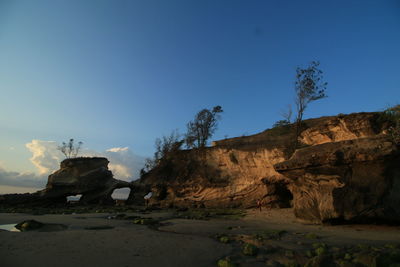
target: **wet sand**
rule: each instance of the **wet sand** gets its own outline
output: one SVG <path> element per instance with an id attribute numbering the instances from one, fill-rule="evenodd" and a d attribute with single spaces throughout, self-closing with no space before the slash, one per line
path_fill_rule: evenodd
<path id="1" fill-rule="evenodd" d="M 222 243 L 214 236 L 223 235 L 234 236 L 242 239 L 267 230 L 283 230 L 288 233 L 278 240 L 268 240 L 268 245 L 286 249 L 300 250 L 317 241 L 326 243 L 331 246 L 341 246 L 361 244 L 380 245 L 398 243 L 400 239 L 400 227 L 364 225 L 335 226 L 306 225 L 297 222 L 290 209 L 261 211 L 249 210 L 246 216 L 237 220 L 217 219 L 197 220 L 174 218 L 174 211 L 154 211 L 148 214 L 130 213 L 125 214 L 153 218 L 161 221 L 161 225 L 156 228 L 134 224 L 132 220 L 107 219 L 114 214 L 103 213 L 56 215 L 35 215 L 16 213 L 0 213 L 0 224 L 11 224 L 31 219 L 45 223 L 63 224 L 69 227 L 65 230 L 48 232 L 33 231 L 25 232 L 12 232 L 0 230 L 0 265 L 4 267 L 13 266 L 144 266 L 216 266 L 217 261 L 226 256 L 238 254 L 238 242 Z M 237 258 L 236 261 L 242 266 L 266 266 L 266 256 Z M 104 228 L 113 228 L 100 230 L 88 230 L 84 228 Z M 305 238 L 312 233 L 311 238 Z"/>

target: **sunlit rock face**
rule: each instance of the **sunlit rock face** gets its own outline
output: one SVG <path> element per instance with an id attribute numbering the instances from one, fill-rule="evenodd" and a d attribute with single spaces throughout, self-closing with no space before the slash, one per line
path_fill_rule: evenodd
<path id="1" fill-rule="evenodd" d="M 211 149 L 207 149 L 201 157 L 196 151 L 184 151 L 147 175 L 142 179 L 142 183 L 148 184 L 155 194 L 151 201 L 154 204 L 158 204 L 165 206 L 226 207 L 250 207 L 255 205 L 255 200 L 263 198 L 266 193 L 266 182 L 263 178 L 268 178 L 272 188 L 272 184 L 277 183 L 286 185 L 284 177 L 278 173 L 273 168 L 273 164 L 284 160 L 283 151 L 276 149 L 260 149 L 252 151 L 246 151 L 237 149 L 219 148 L 216 147 Z M 272 205 L 281 206 L 289 206 L 290 199 L 282 199 L 281 203 L 276 201 Z M 287 192 L 290 196 L 290 192 L 286 189 Z"/>
<path id="2" fill-rule="evenodd" d="M 142 177 L 141 182 L 151 187 L 156 196 L 151 201 L 154 205 L 171 206 L 242 207 L 246 208 L 255 206 L 258 200 L 262 199 L 265 206 L 279 208 L 293 205 L 297 208 L 297 199 L 300 195 L 297 183 L 290 177 L 274 168 L 276 164 L 287 161 L 293 153 L 294 129 L 292 125 L 268 130 L 255 135 L 226 139 L 213 142 L 213 146 L 200 151 L 193 150 L 181 151 Z M 379 136 L 385 132 L 385 125 L 377 123 L 378 113 L 355 113 L 355 114 L 335 116 L 306 120 L 299 138 L 300 147 L 312 147 L 324 144 Z M 326 198 L 320 198 L 319 201 L 326 202 Z"/>
<path id="3" fill-rule="evenodd" d="M 291 159 L 274 165 L 275 169 L 280 173 L 291 180 L 291 189 L 294 197 L 293 201 L 295 216 L 305 221 L 317 223 L 326 222 L 350 221 L 361 222 L 381 221 L 390 222 L 400 222 L 400 154 L 399 147 L 383 136 L 377 136 L 344 141 L 327 143 L 297 150 Z"/>
<path id="4" fill-rule="evenodd" d="M 109 161 L 105 158 L 97 157 L 89 158 L 78 158 L 66 159 L 60 163 L 60 169 L 50 175 L 45 189 L 32 194 L 20 194 L 4 195 L 0 197 L 0 204 L 5 203 L 12 203 L 19 204 L 23 203 L 30 204 L 44 204 L 65 203 L 68 196 L 78 195 L 82 195 L 79 202 L 83 204 L 113 204 L 114 202 L 111 196 L 115 189 L 126 187 L 133 188 L 133 184 L 120 180 L 114 179 L 112 173 L 108 168 Z"/>

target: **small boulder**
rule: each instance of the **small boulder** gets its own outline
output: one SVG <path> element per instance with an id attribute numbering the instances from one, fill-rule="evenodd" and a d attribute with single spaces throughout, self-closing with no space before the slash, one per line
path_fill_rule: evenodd
<path id="1" fill-rule="evenodd" d="M 22 232 L 28 231 L 35 230 L 42 228 L 45 224 L 42 223 L 34 220 L 27 220 L 20 223 L 19 223 L 14 227 L 16 228 Z"/>

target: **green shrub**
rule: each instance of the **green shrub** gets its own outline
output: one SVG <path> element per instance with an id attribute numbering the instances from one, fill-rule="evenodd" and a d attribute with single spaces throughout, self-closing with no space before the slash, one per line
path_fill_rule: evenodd
<path id="1" fill-rule="evenodd" d="M 392 141 L 398 144 L 400 143 L 400 105 L 398 105 L 391 107 L 386 109 L 386 110 L 379 114 L 376 121 L 379 127 L 386 125 L 388 132 L 387 132 Z"/>
<path id="2" fill-rule="evenodd" d="M 247 256 L 253 256 L 257 255 L 258 251 L 258 247 L 255 246 L 255 245 L 247 243 L 246 242 L 243 246 L 242 251 L 243 254 Z"/>
<path id="3" fill-rule="evenodd" d="M 280 240 L 282 236 L 286 233 L 288 232 L 284 230 L 266 230 L 256 234 L 254 236 L 255 239 L 262 241 L 267 239 Z"/>
<path id="4" fill-rule="evenodd" d="M 274 128 L 279 127 L 286 126 L 290 124 L 290 121 L 286 119 L 282 119 L 284 120 L 279 120 L 274 123 L 272 127 Z"/>
<path id="5" fill-rule="evenodd" d="M 325 248 L 328 246 L 324 243 L 320 242 L 318 243 L 314 243 L 312 244 L 313 248 L 316 248 L 314 249 L 321 247 Z"/>
<path id="6" fill-rule="evenodd" d="M 327 253 L 327 251 L 326 247 L 319 247 L 315 249 L 315 253 L 317 256 L 322 255 Z"/>
<path id="7" fill-rule="evenodd" d="M 314 255 L 313 251 L 309 250 L 306 251 L 306 255 L 308 258 L 312 258 Z"/>
<path id="8" fill-rule="evenodd" d="M 314 233 L 309 233 L 305 235 L 305 238 L 310 239 L 317 239 L 320 237 Z"/>
<path id="9" fill-rule="evenodd" d="M 135 224 L 146 225 L 152 225 L 157 224 L 157 221 L 151 218 L 140 218 L 133 220 L 134 225 Z"/>
<path id="10" fill-rule="evenodd" d="M 350 253 L 346 253 L 344 256 L 344 259 L 347 260 L 351 260 L 352 259 L 352 255 Z"/>
<path id="11" fill-rule="evenodd" d="M 228 236 L 224 235 L 219 237 L 219 241 L 222 243 L 229 243 L 230 242 L 230 238 Z"/>
<path id="12" fill-rule="evenodd" d="M 230 259 L 226 258 L 218 260 L 217 265 L 219 267 L 236 267 L 237 265 L 232 262 L 231 261 Z"/>

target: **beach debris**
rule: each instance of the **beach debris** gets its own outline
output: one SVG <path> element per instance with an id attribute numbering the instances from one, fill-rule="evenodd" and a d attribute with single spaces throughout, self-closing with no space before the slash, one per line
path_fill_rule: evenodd
<path id="1" fill-rule="evenodd" d="M 154 225 L 158 223 L 158 221 L 152 218 L 136 218 L 138 219 L 134 219 L 133 222 L 134 224 L 147 225 Z"/>

